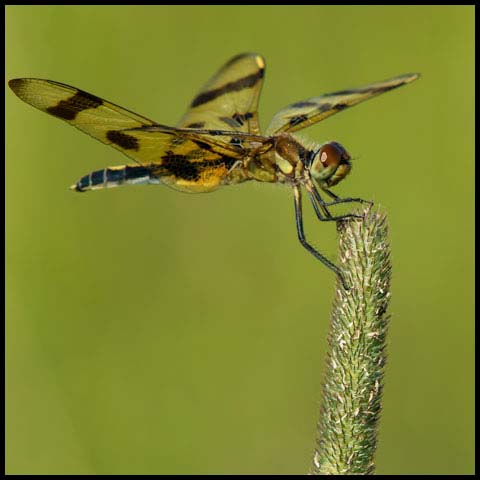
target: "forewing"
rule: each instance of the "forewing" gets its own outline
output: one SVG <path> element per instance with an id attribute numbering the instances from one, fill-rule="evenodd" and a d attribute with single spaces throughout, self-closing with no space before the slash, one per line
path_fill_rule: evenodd
<path id="1" fill-rule="evenodd" d="M 121 130 L 155 125 L 155 122 L 105 100 L 74 87 L 50 80 L 30 78 L 11 79 L 9 86 L 19 98 L 38 109 L 63 120 L 100 141 L 117 149 L 133 159 L 143 162 L 142 153 L 136 141 L 121 132 Z"/>
<path id="2" fill-rule="evenodd" d="M 252 53 L 236 55 L 230 60 L 214 75 L 193 100 L 187 112 L 178 124 L 179 127 L 198 129 L 211 129 L 228 130 L 256 134 L 260 134 L 258 119 L 258 101 L 263 82 L 265 66 L 265 61 L 260 55 Z"/>
<path id="3" fill-rule="evenodd" d="M 121 132 L 124 136 L 129 138 L 131 142 L 137 144 L 140 150 L 144 152 L 142 156 L 150 162 L 159 162 L 162 157 L 155 156 L 155 151 L 171 150 L 174 154 L 181 155 L 188 155 L 194 157 L 202 157 L 206 160 L 216 158 L 220 155 L 228 156 L 237 159 L 242 159 L 244 155 L 243 149 L 235 145 L 225 143 L 225 139 L 229 139 L 234 134 L 229 132 L 211 131 L 214 133 L 209 133 L 209 131 L 199 131 L 187 129 L 182 129 L 161 125 L 156 125 L 145 127 L 128 129 Z M 244 136 L 249 139 L 249 135 Z"/>
<path id="4" fill-rule="evenodd" d="M 345 90 L 340 91 L 323 95 L 292 104 L 279 111 L 273 118 L 267 130 L 267 135 L 270 135 L 281 132 L 294 132 L 318 122 L 340 111 L 381 94 L 409 83 L 420 77 L 418 73 L 402 75 L 391 79 L 374 83 L 363 87 Z"/>

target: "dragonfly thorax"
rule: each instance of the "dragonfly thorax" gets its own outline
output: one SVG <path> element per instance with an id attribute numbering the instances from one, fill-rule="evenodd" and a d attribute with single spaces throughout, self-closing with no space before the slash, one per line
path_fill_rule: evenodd
<path id="1" fill-rule="evenodd" d="M 312 147 L 303 145 L 299 140 L 291 134 L 283 133 L 276 137 L 275 142 L 275 163 L 278 169 L 286 178 L 301 180 L 307 175 L 311 176 L 321 187 L 329 187 L 335 185 L 343 179 L 351 170 L 350 156 L 342 145 L 334 141 Z"/>

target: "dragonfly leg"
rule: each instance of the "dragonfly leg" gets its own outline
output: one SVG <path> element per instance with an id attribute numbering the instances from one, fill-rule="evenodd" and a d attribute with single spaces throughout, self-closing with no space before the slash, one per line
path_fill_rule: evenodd
<path id="1" fill-rule="evenodd" d="M 363 218 L 363 215 L 353 214 L 348 214 L 336 216 L 332 216 L 328 210 L 327 207 L 333 203 L 327 203 L 323 200 L 315 186 L 312 182 L 307 182 L 305 185 L 306 188 L 313 207 L 317 216 L 320 221 L 331 221 L 342 220 L 348 218 Z M 319 205 L 324 213 L 326 218 L 324 218 L 319 209 Z M 337 202 L 340 203 L 345 203 L 343 202 Z"/>
<path id="2" fill-rule="evenodd" d="M 303 247 L 328 268 L 334 272 L 339 278 L 344 288 L 347 290 L 349 289 L 339 268 L 318 251 L 310 244 L 307 241 L 304 232 L 303 225 L 302 206 L 301 191 L 299 186 L 295 185 L 293 188 L 294 192 L 294 200 L 296 224 L 298 238 Z"/>
<path id="3" fill-rule="evenodd" d="M 323 190 L 333 199 L 335 199 L 331 202 L 326 203 L 327 206 L 335 205 L 337 205 L 335 204 L 356 202 L 366 204 L 373 205 L 373 201 L 366 200 L 359 198 L 341 198 L 331 191 L 326 189 Z"/>

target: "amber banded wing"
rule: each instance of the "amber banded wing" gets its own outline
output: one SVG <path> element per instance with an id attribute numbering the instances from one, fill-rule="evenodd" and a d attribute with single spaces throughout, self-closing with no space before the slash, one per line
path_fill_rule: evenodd
<path id="1" fill-rule="evenodd" d="M 273 118 L 267 130 L 267 135 L 270 135 L 281 132 L 293 132 L 305 128 L 345 109 L 381 94 L 409 83 L 419 78 L 419 74 L 414 73 L 412 74 L 406 74 L 387 80 L 374 83 L 363 87 L 344 90 L 326 94 L 291 104 L 278 112 Z"/>
<path id="2" fill-rule="evenodd" d="M 155 122 L 96 96 L 71 86 L 54 81 L 32 78 L 20 78 L 9 81 L 9 86 L 20 99 L 40 110 L 63 120 L 100 141 L 117 149 L 129 157 L 141 162 L 143 161 L 139 147 L 135 140 L 121 133 L 121 130 L 138 127 L 156 125 Z"/>
<path id="3" fill-rule="evenodd" d="M 81 178 L 72 188 L 78 191 L 83 191 L 121 185 L 131 183 L 161 183 L 183 191 L 194 192 L 205 192 L 210 191 L 223 184 L 225 178 L 238 162 L 244 158 L 244 154 L 239 147 L 224 143 L 215 138 L 215 135 L 202 134 L 188 129 L 177 129 L 166 126 L 157 125 L 153 127 L 121 130 L 122 140 L 136 146 L 135 157 L 141 161 L 142 165 L 131 165 L 111 167 L 93 172 Z"/>
<path id="4" fill-rule="evenodd" d="M 257 109 L 260 92 L 262 87 L 265 67 L 265 62 L 262 56 L 254 53 L 244 53 L 236 56 L 229 60 L 205 85 L 191 103 L 189 109 L 178 124 L 181 128 L 227 130 L 256 134 L 260 134 Z M 236 143 L 234 138 L 231 143 Z"/>

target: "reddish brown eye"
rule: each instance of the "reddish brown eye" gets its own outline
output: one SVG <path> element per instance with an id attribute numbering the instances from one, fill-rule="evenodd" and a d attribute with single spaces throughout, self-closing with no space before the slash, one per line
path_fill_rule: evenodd
<path id="1" fill-rule="evenodd" d="M 309 168 L 310 174 L 316 181 L 324 184 L 327 186 L 332 186 L 336 184 L 346 176 L 351 171 L 350 157 L 342 145 L 337 142 L 332 141 L 321 146 L 314 154 L 314 156 Z"/>
<path id="2" fill-rule="evenodd" d="M 344 150 L 339 148 L 333 141 L 332 143 L 328 143 L 322 146 L 319 153 L 319 157 L 321 162 L 324 167 L 339 165 L 341 161 Z"/>

